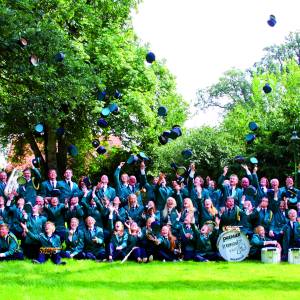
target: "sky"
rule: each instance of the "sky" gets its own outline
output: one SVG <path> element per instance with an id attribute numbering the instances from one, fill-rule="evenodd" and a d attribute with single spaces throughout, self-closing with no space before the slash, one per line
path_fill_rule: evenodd
<path id="1" fill-rule="evenodd" d="M 263 48 L 276 44 L 284 43 L 284 38 L 291 32 L 300 31 L 300 0 L 144 0 L 138 7 L 138 12 L 133 14 L 133 26 L 142 43 L 149 44 L 149 51 L 154 52 L 158 60 L 166 60 L 166 64 L 176 79 L 178 92 L 190 103 L 195 100 L 197 89 L 204 88 L 217 82 L 224 72 L 234 67 L 244 70 L 250 67 L 264 55 Z M 216 125 L 221 119 L 217 110 L 211 110 L 207 112 L 201 112 L 190 118 L 186 123 L 186 127 L 198 127 L 204 124 Z M 271 14 L 276 16 L 277 23 L 273 28 L 266 23 Z"/>

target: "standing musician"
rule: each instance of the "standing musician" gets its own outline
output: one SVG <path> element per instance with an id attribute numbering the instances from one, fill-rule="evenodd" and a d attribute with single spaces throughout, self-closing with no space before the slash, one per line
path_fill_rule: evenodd
<path id="1" fill-rule="evenodd" d="M 43 181 L 41 184 L 41 188 L 40 195 L 47 200 L 50 200 L 51 197 L 60 195 L 60 187 L 57 180 L 57 173 L 55 169 L 49 169 L 48 174 L 48 180 Z"/>
<path id="2" fill-rule="evenodd" d="M 60 190 L 60 196 L 59 198 L 61 203 L 64 203 L 66 199 L 69 200 L 73 197 L 77 197 L 81 198 L 83 195 L 83 193 L 79 188 L 77 184 L 78 183 L 73 182 L 72 179 L 73 173 L 71 169 L 66 169 L 64 173 L 64 180 L 62 180 L 58 181 L 58 185 Z"/>
<path id="3" fill-rule="evenodd" d="M 116 192 L 114 188 L 109 186 L 109 180 L 107 175 L 102 175 L 100 181 L 97 185 L 95 191 L 96 196 L 97 196 L 100 201 L 105 198 L 109 199 L 111 203 L 116 196 Z"/>
<path id="4" fill-rule="evenodd" d="M 288 250 L 290 248 L 300 248 L 300 224 L 297 220 L 297 211 L 293 209 L 290 209 L 288 213 L 288 222 L 283 228 L 283 260 L 287 260 Z"/>
<path id="5" fill-rule="evenodd" d="M 228 168 L 229 167 L 225 166 L 223 172 L 223 174 L 219 177 L 218 181 L 218 185 L 220 186 L 222 193 L 222 197 L 223 195 L 220 205 L 220 207 L 224 207 L 224 203 L 225 203 L 227 198 L 230 197 L 234 199 L 234 204 L 239 207 L 242 208 L 242 202 L 241 204 L 243 192 L 238 186 L 238 176 L 234 174 L 230 175 L 229 182 L 229 184 L 225 183 L 225 179 L 228 172 Z"/>
<path id="6" fill-rule="evenodd" d="M 285 182 L 287 186 L 280 188 L 282 195 L 283 199 L 284 197 L 287 199 L 288 209 L 296 209 L 296 208 L 299 196 L 300 198 L 299 190 L 294 187 L 294 182 L 293 178 L 289 176 L 290 177 L 287 177 Z"/>
<path id="7" fill-rule="evenodd" d="M 220 230 L 224 230 L 227 226 L 241 226 L 242 224 L 241 219 L 242 221 L 242 211 L 236 204 L 235 206 L 235 201 L 234 197 L 230 196 L 226 198 L 225 207 L 221 212 L 220 225 Z"/>
<path id="8" fill-rule="evenodd" d="M 209 194 L 208 190 L 204 187 L 204 181 L 202 177 L 198 176 L 194 178 L 195 173 L 196 171 L 195 164 L 192 163 L 190 166 L 190 171 L 189 175 L 188 184 L 189 197 L 192 201 L 195 207 L 199 210 L 201 206 L 201 204 L 205 199 L 209 198 Z"/>
<path id="9" fill-rule="evenodd" d="M 30 169 L 31 168 L 27 168 L 23 170 L 23 176 L 25 180 L 25 183 L 19 185 L 17 192 L 19 196 L 20 197 L 25 199 L 25 203 L 29 203 L 32 205 L 34 205 L 37 194 L 37 192 L 39 189 L 39 183 L 41 179 L 41 175 L 38 169 L 34 168 Z M 35 173 L 34 174 L 34 177 L 32 177 L 31 172 Z"/>

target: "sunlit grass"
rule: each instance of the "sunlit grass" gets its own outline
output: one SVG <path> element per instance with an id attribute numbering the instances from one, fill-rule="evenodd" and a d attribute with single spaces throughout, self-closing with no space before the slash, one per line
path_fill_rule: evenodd
<path id="1" fill-rule="evenodd" d="M 300 266 L 284 263 L 276 265 L 254 262 L 232 263 L 196 263 L 192 262 L 162 263 L 157 262 L 139 265 L 131 262 L 123 264 L 116 262 L 111 264 L 107 263 L 98 263 L 90 261 L 68 261 L 67 266 L 56 266 L 49 262 L 43 265 L 34 265 L 29 261 L 23 262 L 8 262 L 0 263 L 0 299 L 122 299 L 231 299 L 294 299 L 299 298 L 300 290 Z"/>

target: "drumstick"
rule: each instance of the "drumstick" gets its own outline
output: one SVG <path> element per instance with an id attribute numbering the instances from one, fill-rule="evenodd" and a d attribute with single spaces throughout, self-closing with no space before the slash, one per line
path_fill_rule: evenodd
<path id="1" fill-rule="evenodd" d="M 130 251 L 124 258 L 121 262 L 122 265 L 125 261 L 126 262 L 130 255 L 133 251 L 134 250 L 139 247 L 133 247 Z"/>

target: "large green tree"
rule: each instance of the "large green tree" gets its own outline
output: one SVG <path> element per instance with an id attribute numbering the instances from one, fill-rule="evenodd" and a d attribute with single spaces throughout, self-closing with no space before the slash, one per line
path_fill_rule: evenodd
<path id="1" fill-rule="evenodd" d="M 76 145 L 79 151 L 77 161 L 84 162 L 86 152 L 90 150 L 92 138 L 101 136 L 104 140 L 111 135 L 119 136 L 128 150 L 134 146 L 136 151 L 141 149 L 150 151 L 157 142 L 157 135 L 164 129 L 175 123 L 181 125 L 186 117 L 186 104 L 176 91 L 174 78 L 162 63 L 156 62 L 151 65 L 145 64 L 146 47 L 140 45 L 131 25 L 130 13 L 138 4 L 139 0 L 125 0 L 121 1 L 107 0 L 28 0 L 8 1 L 0 0 L 0 134 L 3 142 L 13 139 L 17 145 L 29 143 L 35 155 L 43 158 L 45 169 L 52 167 L 63 170 L 67 163 L 67 148 L 72 144 Z M 119 115 L 110 115 L 107 119 L 109 127 L 99 131 L 97 124 L 102 109 L 110 103 L 116 103 L 120 108 Z M 161 104 L 169 108 L 168 117 L 164 120 L 158 119 L 156 111 Z M 37 123 L 42 123 L 45 129 L 42 137 L 35 136 L 34 127 Z M 116 89 L 122 93 L 122 97 L 114 97 Z M 57 134 L 57 128 L 63 128 L 65 134 Z M 106 91 L 106 97 L 99 97 L 99 93 Z"/>

